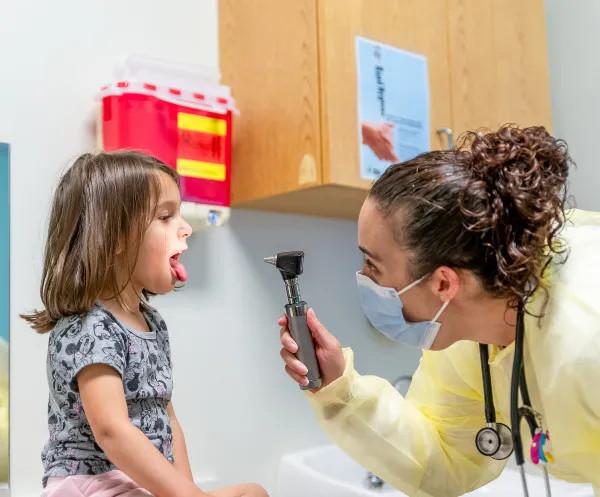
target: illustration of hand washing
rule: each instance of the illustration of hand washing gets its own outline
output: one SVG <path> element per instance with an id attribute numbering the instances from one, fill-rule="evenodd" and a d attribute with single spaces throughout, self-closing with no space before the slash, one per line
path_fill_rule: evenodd
<path id="1" fill-rule="evenodd" d="M 379 160 L 391 162 L 398 162 L 399 160 L 394 151 L 393 134 L 394 123 L 386 122 L 375 124 L 376 123 L 362 122 L 361 127 L 362 143 L 370 148 Z"/>

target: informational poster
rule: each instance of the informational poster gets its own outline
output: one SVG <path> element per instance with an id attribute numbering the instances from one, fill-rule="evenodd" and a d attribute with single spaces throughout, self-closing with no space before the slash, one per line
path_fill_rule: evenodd
<path id="1" fill-rule="evenodd" d="M 430 149 L 429 136 L 429 114 L 430 105 L 427 61 L 424 56 L 360 37 L 356 37 L 356 48 L 359 136 L 361 177 L 368 180 L 375 180 L 392 164 L 408 160 Z"/>
<path id="2" fill-rule="evenodd" d="M 8 353 L 9 329 L 9 262 L 10 240 L 9 222 L 10 218 L 10 199 L 9 148 L 7 144 L 0 143 L 0 496 L 3 488 L 7 488 L 8 481 L 9 435 L 9 380 L 9 357 Z"/>

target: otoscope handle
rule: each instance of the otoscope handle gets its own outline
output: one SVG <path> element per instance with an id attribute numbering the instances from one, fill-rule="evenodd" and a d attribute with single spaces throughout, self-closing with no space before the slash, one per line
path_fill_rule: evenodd
<path id="1" fill-rule="evenodd" d="M 311 331 L 308 327 L 306 315 L 309 307 L 305 301 L 286 305 L 285 310 L 288 322 L 288 328 L 292 337 L 299 347 L 296 356 L 308 369 L 307 377 L 309 381 L 308 385 L 299 387 L 304 390 L 319 388 L 321 387 L 321 376 L 318 361 L 316 357 Z"/>

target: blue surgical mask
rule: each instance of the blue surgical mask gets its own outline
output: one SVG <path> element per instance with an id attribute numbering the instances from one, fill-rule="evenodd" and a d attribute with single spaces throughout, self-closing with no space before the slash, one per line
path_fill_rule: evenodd
<path id="1" fill-rule="evenodd" d="M 360 299 L 363 310 L 370 323 L 379 331 L 392 340 L 425 350 L 430 349 L 442 325 L 437 321 L 450 302 L 445 302 L 431 321 L 415 322 L 407 322 L 403 313 L 403 305 L 400 296 L 423 281 L 425 277 L 421 278 L 399 291 L 392 288 L 382 287 L 360 272 L 357 272 L 357 281 Z"/>

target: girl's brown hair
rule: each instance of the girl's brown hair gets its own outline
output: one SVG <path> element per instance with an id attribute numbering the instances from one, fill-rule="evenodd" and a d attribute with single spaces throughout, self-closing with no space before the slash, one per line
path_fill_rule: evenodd
<path id="1" fill-rule="evenodd" d="M 398 242 L 412 253 L 411 267 L 412 277 L 416 279 L 442 266 L 471 270 L 478 276 L 485 290 L 494 296 L 508 299 L 511 308 L 526 300 L 542 285 L 543 273 L 554 256 L 566 250 L 557 237 L 565 222 L 566 181 L 571 160 L 565 142 L 554 138 L 542 127 L 519 128 L 513 125 L 505 125 L 495 132 L 468 132 L 457 149 L 426 153 L 406 162 L 392 166 L 381 176 L 371 189 L 370 198 L 374 199 L 385 216 L 393 221 L 393 214 L 401 209 L 403 226 L 392 225 Z"/>
<path id="2" fill-rule="evenodd" d="M 177 172 L 157 159 L 135 152 L 116 152 L 111 153 L 85 154 L 79 157 L 61 178 L 54 196 L 49 223 L 40 293 L 44 309 L 21 315 L 39 333 L 50 331 L 61 317 L 86 313 L 101 296 L 120 299 L 121 293 L 130 280 L 144 234 L 154 215 L 160 191 L 159 173 L 165 173 L 179 185 Z M 117 257 L 125 262 L 125 270 L 130 271 L 125 284 L 119 276 L 124 266 L 117 263 Z"/>

